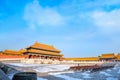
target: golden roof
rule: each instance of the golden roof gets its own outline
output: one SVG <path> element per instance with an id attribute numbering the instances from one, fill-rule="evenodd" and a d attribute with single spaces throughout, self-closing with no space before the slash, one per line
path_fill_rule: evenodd
<path id="1" fill-rule="evenodd" d="M 62 54 L 53 52 L 44 51 L 40 50 L 31 49 L 27 51 L 31 53 L 36 53 L 46 55 L 51 55 L 60 56 L 64 56 Z"/>
<path id="2" fill-rule="evenodd" d="M 25 53 L 23 52 L 27 52 L 27 50 L 26 49 L 22 49 L 18 51 Z"/>
<path id="3" fill-rule="evenodd" d="M 114 53 L 110 53 L 108 54 L 103 54 L 99 57 L 102 58 L 115 58 L 115 57 Z"/>
<path id="4" fill-rule="evenodd" d="M 96 61 L 100 59 L 97 57 L 85 57 L 83 58 L 64 58 L 64 60 L 69 60 L 82 61 Z"/>
<path id="5" fill-rule="evenodd" d="M 6 51 L 5 49 L 3 53 L 7 54 L 16 55 L 22 54 L 22 52 L 18 51 L 10 50 L 6 49 Z"/>
<path id="6" fill-rule="evenodd" d="M 31 47 L 30 45 L 31 48 L 35 48 L 47 50 L 59 52 L 61 52 L 55 48 L 55 47 L 50 45 L 42 44 L 38 42 L 35 42 Z M 28 48 L 29 48 L 30 47 L 28 47 Z"/>
<path id="7" fill-rule="evenodd" d="M 116 57 L 117 60 L 120 60 L 120 53 L 118 53 Z"/>
<path id="8" fill-rule="evenodd" d="M 2 52 L 0 52 L 0 55 L 4 53 Z"/>

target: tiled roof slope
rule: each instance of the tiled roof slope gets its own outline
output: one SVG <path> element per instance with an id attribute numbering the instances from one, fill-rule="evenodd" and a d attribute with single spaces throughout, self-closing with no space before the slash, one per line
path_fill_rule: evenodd
<path id="1" fill-rule="evenodd" d="M 103 54 L 99 57 L 102 58 L 115 58 L 115 57 L 114 53 L 110 53 L 108 54 Z"/>
<path id="2" fill-rule="evenodd" d="M 120 60 L 120 53 L 118 53 L 116 57 L 117 60 Z"/>
<path id="3" fill-rule="evenodd" d="M 61 52 L 54 47 L 54 46 L 43 44 L 36 42 L 31 46 L 30 45 L 31 48 L 35 48 L 47 50 Z M 29 48 L 30 47 L 28 47 L 28 48 Z"/>
<path id="4" fill-rule="evenodd" d="M 53 55 L 60 56 L 64 56 L 62 54 L 58 53 L 45 51 L 39 50 L 37 50 L 31 49 L 27 51 L 30 53 L 35 53 L 45 55 Z"/>
<path id="5" fill-rule="evenodd" d="M 22 52 L 18 51 L 10 50 L 6 49 L 6 51 L 5 49 L 3 53 L 8 54 L 9 54 L 12 55 L 10 54 L 17 55 L 24 54 Z"/>

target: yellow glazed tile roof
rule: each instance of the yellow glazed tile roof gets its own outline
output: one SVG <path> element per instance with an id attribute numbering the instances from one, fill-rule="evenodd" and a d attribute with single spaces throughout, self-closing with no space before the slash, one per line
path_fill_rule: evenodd
<path id="1" fill-rule="evenodd" d="M 103 54 L 102 53 L 101 58 L 115 58 L 115 57 L 114 53 L 109 53 L 111 54 Z"/>
<path id="2" fill-rule="evenodd" d="M 58 53 L 45 51 L 39 50 L 38 50 L 31 49 L 27 51 L 31 53 L 36 53 L 46 55 L 53 55 L 60 56 L 64 56 L 62 54 Z"/>
<path id="3" fill-rule="evenodd" d="M 10 50 L 6 49 L 6 51 L 5 49 L 3 53 L 8 54 L 15 55 L 19 55 L 23 53 L 19 51 Z"/>
<path id="4" fill-rule="evenodd" d="M 57 52 L 61 52 L 58 50 L 54 46 L 51 46 L 51 45 L 41 44 L 41 43 L 36 42 L 31 46 L 30 47 L 32 47 L 32 48 L 44 49 L 45 50 L 57 51 Z M 28 48 L 29 48 L 29 47 Z"/>
<path id="5" fill-rule="evenodd" d="M 100 59 L 97 57 L 85 57 L 83 58 L 64 58 L 64 60 L 75 60 L 78 61 L 76 60 L 81 61 L 95 61 Z"/>
<path id="6" fill-rule="evenodd" d="M 120 53 L 118 53 L 118 55 L 116 57 L 117 60 L 120 60 Z"/>

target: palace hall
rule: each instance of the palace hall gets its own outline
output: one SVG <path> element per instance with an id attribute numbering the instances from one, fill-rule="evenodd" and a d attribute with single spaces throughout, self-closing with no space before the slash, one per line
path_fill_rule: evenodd
<path id="1" fill-rule="evenodd" d="M 63 56 L 64 55 L 60 53 L 61 51 L 57 49 L 53 46 L 52 45 L 42 44 L 38 42 L 36 42 L 32 45 L 27 47 L 27 48 L 16 51 L 14 50 L 9 50 L 7 49 L 1 52 L 0 53 L 0 58 L 23 58 L 27 59 L 25 58 L 30 59 L 36 59 L 34 58 L 43 59 L 48 59 L 57 60 L 61 60 Z"/>
<path id="2" fill-rule="evenodd" d="M 48 59 L 56 59 L 61 60 L 61 59 L 63 55 L 59 53 L 61 52 L 61 51 L 57 49 L 53 46 L 44 44 L 41 44 L 37 42 L 32 45 L 26 48 L 26 52 L 22 53 L 25 55 L 28 55 L 28 58 L 35 58 Z"/>
<path id="3" fill-rule="evenodd" d="M 70 58 L 64 57 L 64 55 L 60 53 L 62 52 L 56 48 L 52 45 L 43 44 L 38 42 L 35 42 L 35 43 L 25 48 L 23 48 L 20 50 L 14 51 L 16 50 L 11 50 L 7 49 L 3 51 L 0 51 L 0 59 L 39 59 L 50 60 L 55 61 L 53 60 L 64 61 L 62 60 L 69 61 L 78 61 L 76 62 L 81 61 L 109 61 L 107 62 L 116 61 L 120 61 L 120 54 L 119 52 L 116 56 L 114 53 L 108 53 L 99 55 L 101 56 L 91 57 L 80 57 L 74 58 L 76 57 Z"/>

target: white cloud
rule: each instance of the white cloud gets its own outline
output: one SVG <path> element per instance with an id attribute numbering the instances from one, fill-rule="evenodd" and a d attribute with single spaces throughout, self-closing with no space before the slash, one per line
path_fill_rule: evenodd
<path id="1" fill-rule="evenodd" d="M 118 9 L 119 10 L 114 10 L 110 12 L 100 11 L 95 11 L 92 16 L 94 24 L 97 26 L 98 26 L 98 28 L 106 32 L 111 32 L 109 33 L 114 32 L 118 31 L 116 32 L 120 31 L 120 10 Z"/>
<path id="2" fill-rule="evenodd" d="M 37 0 L 34 0 L 33 2 L 26 5 L 25 9 L 24 18 L 28 23 L 31 28 L 35 28 L 37 26 L 35 25 L 40 26 L 50 26 L 55 27 L 58 26 L 56 27 L 64 25 L 65 23 L 66 22 L 64 17 L 60 14 L 53 8 L 46 7 L 44 8 L 41 6 Z"/>
<path id="3" fill-rule="evenodd" d="M 105 1 L 99 0 L 101 3 L 103 3 L 104 7 L 106 5 L 119 5 L 120 1 L 120 0 L 103 0 Z M 102 5 L 102 4 L 101 4 L 101 5 Z"/>

